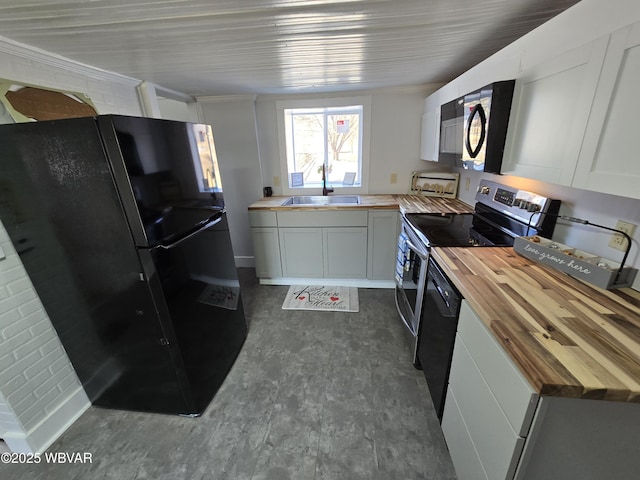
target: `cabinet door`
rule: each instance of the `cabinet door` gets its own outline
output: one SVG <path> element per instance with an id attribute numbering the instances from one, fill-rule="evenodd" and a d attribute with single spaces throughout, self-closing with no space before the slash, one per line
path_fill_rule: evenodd
<path id="1" fill-rule="evenodd" d="M 362 279 L 367 277 L 367 227 L 328 227 L 323 229 L 324 261 L 324 276 L 328 278 L 355 278 Z"/>
<path id="2" fill-rule="evenodd" d="M 394 277 L 396 257 L 397 241 L 399 233 L 399 220 L 397 211 L 369 211 L 368 261 L 368 278 L 372 280 L 389 280 L 393 281 Z"/>
<path id="3" fill-rule="evenodd" d="M 438 133 L 439 113 L 435 108 L 423 114 L 422 118 L 421 145 L 420 157 L 422 160 L 437 161 L 438 159 Z"/>
<path id="4" fill-rule="evenodd" d="M 640 77 L 640 22 L 614 33 L 611 38 L 594 101 L 573 185 L 579 188 L 640 199 L 640 161 L 638 161 L 640 140 L 638 133 L 638 117 L 640 110 L 640 96 L 638 92 L 638 85 Z"/>
<path id="5" fill-rule="evenodd" d="M 446 440 L 447 446 L 451 455 L 456 473 L 459 480 L 489 480 L 483 466 L 466 424 L 463 418 L 457 401 L 453 393 L 451 388 L 449 388 L 446 396 L 445 409 L 441 427 Z"/>
<path id="6" fill-rule="evenodd" d="M 442 98 L 439 92 L 435 92 L 426 98 L 424 104 L 424 113 L 422 118 L 420 158 L 423 160 L 434 161 L 440 161 L 439 156 L 440 133 L 441 111 Z"/>
<path id="7" fill-rule="evenodd" d="M 280 250 L 283 276 L 290 277 L 323 278 L 323 253 L 322 228 L 279 228 Z"/>
<path id="8" fill-rule="evenodd" d="M 607 44 L 607 38 L 603 38 L 525 70 L 516 83 L 501 173 L 515 175 L 563 185 L 571 185 L 577 163 Z"/>
<path id="9" fill-rule="evenodd" d="M 282 276 L 282 272 L 278 230 L 274 227 L 263 227 L 255 228 L 251 228 L 253 242 L 255 262 L 256 274 L 257 278 L 277 278 Z"/>

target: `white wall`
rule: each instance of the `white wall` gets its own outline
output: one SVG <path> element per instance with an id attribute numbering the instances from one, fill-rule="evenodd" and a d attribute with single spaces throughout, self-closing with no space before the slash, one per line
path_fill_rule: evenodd
<path id="1" fill-rule="evenodd" d="M 161 118 L 169 120 L 197 123 L 199 120 L 197 110 L 195 107 L 195 103 L 192 104 L 185 102 L 168 98 L 158 97 L 157 100 L 161 115 Z"/>
<path id="2" fill-rule="evenodd" d="M 14 452 L 38 452 L 47 448 L 90 404 L 52 325 L 3 226 L 0 221 L 0 295 L 0 436 Z M 0 77 L 45 87 L 83 92 L 88 94 L 100 114 L 110 113 L 130 115 L 142 115 L 137 90 L 139 81 L 73 63 L 0 37 Z"/>
<path id="3" fill-rule="evenodd" d="M 223 196 L 228 216 L 230 233 L 237 267 L 253 266 L 253 249 L 248 217 L 248 206 L 262 198 L 262 180 L 256 128 L 255 101 L 254 96 L 233 96 L 229 97 L 201 97 L 196 100 L 200 111 L 201 121 L 212 126 L 215 145 L 222 180 Z"/>
<path id="4" fill-rule="evenodd" d="M 425 101 L 426 109 L 435 102 L 443 103 L 494 81 L 518 77 L 522 70 L 600 37 L 612 31 L 640 20 L 640 3 L 636 0 L 611 0 L 607 2 L 596 0 L 583 0 L 573 7 L 511 44 L 440 89 Z M 460 199 L 470 204 L 474 203 L 475 190 L 481 178 L 489 178 L 512 186 L 537 192 L 562 201 L 561 213 L 613 228 L 617 219 L 621 219 L 640 225 L 640 200 L 603 194 L 510 176 L 499 176 L 468 171 L 460 169 L 461 177 Z M 615 261 L 621 261 L 623 253 L 607 246 L 612 234 L 593 227 L 560 220 L 553 238 L 558 241 Z M 634 236 L 628 264 L 640 269 L 640 226 Z M 634 289 L 640 289 L 640 275 L 634 283 Z M 470 189 L 465 191 L 466 178 L 470 178 Z"/>

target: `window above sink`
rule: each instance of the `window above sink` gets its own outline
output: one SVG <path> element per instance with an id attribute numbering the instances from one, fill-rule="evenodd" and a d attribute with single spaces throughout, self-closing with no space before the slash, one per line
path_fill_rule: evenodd
<path id="1" fill-rule="evenodd" d="M 316 190 L 319 194 L 323 187 L 323 166 L 324 168 L 327 188 L 331 188 L 339 196 L 344 193 L 367 193 L 368 179 L 371 100 L 368 96 L 322 99 L 289 100 L 277 102 L 278 127 L 282 181 L 282 193 L 286 195 L 307 196 L 309 191 Z"/>

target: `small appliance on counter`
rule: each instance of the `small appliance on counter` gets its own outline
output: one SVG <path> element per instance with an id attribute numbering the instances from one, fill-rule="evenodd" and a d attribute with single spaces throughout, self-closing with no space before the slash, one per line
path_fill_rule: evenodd
<path id="1" fill-rule="evenodd" d="M 545 238 L 550 238 L 555 227 L 560 201 L 483 179 L 478 189 L 473 213 L 443 215 L 408 213 L 402 214 L 402 232 L 399 239 L 398 252 L 398 268 L 396 272 L 396 306 L 408 338 L 414 366 L 422 369 L 428 384 L 436 410 L 440 418 L 443 410 L 446 387 L 457 326 L 461 296 L 429 254 L 431 247 L 458 247 L 513 246 L 516 238 L 525 235 L 535 235 Z"/>

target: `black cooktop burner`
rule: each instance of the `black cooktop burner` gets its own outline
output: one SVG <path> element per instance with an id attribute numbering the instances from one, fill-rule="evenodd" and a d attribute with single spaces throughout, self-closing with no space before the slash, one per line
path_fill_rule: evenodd
<path id="1" fill-rule="evenodd" d="M 470 244 L 469 228 L 472 226 L 473 214 L 455 214 L 439 215 L 417 214 L 408 214 L 407 217 L 412 226 L 416 228 L 427 239 L 429 246 L 460 246 Z"/>
<path id="2" fill-rule="evenodd" d="M 448 214 L 442 215 L 420 214 L 406 214 L 407 220 L 427 247 L 440 246 L 509 246 L 513 245 L 513 237 L 490 224 L 474 214 Z"/>

